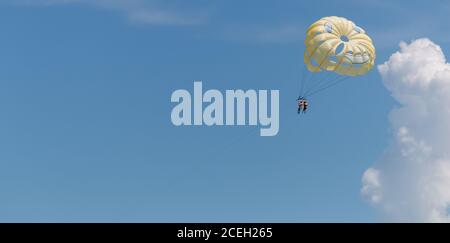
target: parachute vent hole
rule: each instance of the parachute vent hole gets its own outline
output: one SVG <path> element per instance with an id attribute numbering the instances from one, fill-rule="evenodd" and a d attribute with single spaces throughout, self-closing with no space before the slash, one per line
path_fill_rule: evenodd
<path id="1" fill-rule="evenodd" d="M 343 50 L 345 46 L 345 45 L 346 44 L 342 43 L 338 45 L 335 50 L 335 54 L 338 55 L 336 54 L 341 54 L 341 53 Z"/>
<path id="2" fill-rule="evenodd" d="M 324 28 L 326 32 L 331 33 L 332 33 L 332 31 L 333 29 L 331 24 L 327 22 L 327 23 L 324 24 Z"/>
<path id="3" fill-rule="evenodd" d="M 349 40 L 348 36 L 344 35 L 342 35 L 341 37 L 340 35 L 340 40 L 344 42 L 348 42 Z"/>
<path id="4" fill-rule="evenodd" d="M 317 62 L 313 56 L 310 61 L 310 64 L 315 67 L 319 67 L 320 66 Z"/>
<path id="5" fill-rule="evenodd" d="M 330 56 L 329 59 L 329 61 L 333 63 L 337 63 L 338 61 L 336 56 Z"/>

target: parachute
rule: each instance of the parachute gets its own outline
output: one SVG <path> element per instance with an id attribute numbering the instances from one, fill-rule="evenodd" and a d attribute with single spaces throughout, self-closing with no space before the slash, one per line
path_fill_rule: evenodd
<path id="1" fill-rule="evenodd" d="M 357 26 L 354 22 L 342 17 L 331 16 L 322 18 L 311 25 L 306 32 L 304 62 L 309 76 L 313 73 L 313 77 L 311 79 L 312 85 L 308 85 L 310 77 L 306 77 L 302 77 L 301 84 L 300 97 L 305 98 L 329 88 L 351 77 L 363 75 L 372 69 L 375 63 L 376 53 L 372 40 L 361 27 Z M 314 75 L 314 73 L 320 73 L 323 72 L 328 72 L 327 77 Z"/>

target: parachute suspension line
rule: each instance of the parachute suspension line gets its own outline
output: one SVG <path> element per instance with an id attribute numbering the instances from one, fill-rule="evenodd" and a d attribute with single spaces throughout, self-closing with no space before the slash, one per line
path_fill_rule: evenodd
<path id="1" fill-rule="evenodd" d="M 336 75 L 338 76 L 332 77 L 333 78 L 323 80 L 323 82 L 319 82 L 321 83 L 314 86 L 314 87 L 307 92 L 305 96 L 316 91 L 317 90 L 329 85 L 329 84 L 333 83 L 338 80 L 346 77 L 347 76 L 342 76 Z"/>
<path id="2" fill-rule="evenodd" d="M 335 78 L 326 84 L 323 85 L 314 90 L 305 95 L 308 97 L 309 97 L 313 95 L 321 92 L 338 84 L 350 78 L 349 76 L 341 76 L 343 77 L 339 77 Z"/>
<path id="3" fill-rule="evenodd" d="M 301 71 L 300 88 L 299 96 L 300 98 L 303 94 L 305 83 L 305 77 L 308 71 L 305 67 L 307 65 L 303 63 L 304 64 L 300 64 L 302 65 Z"/>
<path id="4" fill-rule="evenodd" d="M 345 76 L 326 86 L 309 94 L 307 94 L 307 97 L 310 97 L 327 89 L 337 85 L 346 80 L 350 78 L 350 76 Z"/>
<path id="5" fill-rule="evenodd" d="M 309 89 L 310 84 L 311 86 L 310 82 L 311 72 L 310 73 L 308 69 L 307 72 L 308 72 L 307 74 L 304 78 L 302 82 L 304 83 L 304 88 L 301 94 L 300 93 L 300 97 L 304 97 L 304 95 Z"/>
<path id="6" fill-rule="evenodd" d="M 305 95 L 306 94 L 310 92 L 319 87 L 322 83 L 331 79 L 331 76 L 334 74 L 331 72 L 327 72 L 322 78 L 316 81 L 314 81 L 314 83 L 309 89 L 305 91 Z"/>
<path id="7" fill-rule="evenodd" d="M 303 64 L 304 76 L 303 76 L 301 81 L 303 84 L 303 86 L 300 94 L 299 97 L 303 97 L 305 92 L 307 91 L 310 84 L 309 80 L 312 74 L 312 72 L 308 70 L 306 63 Z"/>
<path id="8" fill-rule="evenodd" d="M 324 71 L 326 70 L 322 69 L 323 64 L 327 61 L 327 58 L 331 51 L 333 51 L 333 49 L 331 49 L 327 51 L 327 54 L 319 64 L 318 62 L 318 67 L 320 70 L 321 68 L 323 72 Z M 305 81 L 306 81 L 306 87 L 308 87 L 309 75 L 313 72 L 309 72 L 309 69 L 308 71 L 307 69 L 308 73 L 307 77 Z M 320 46 L 316 47 L 314 51 L 312 53 L 310 58 L 314 58 L 312 56 L 319 47 Z M 309 92 L 310 89 L 306 88 L 306 93 Z M 300 97 L 302 97 L 306 96 L 305 94 L 301 94 Z M 326 73 L 325 76 L 327 75 Z"/>
<path id="9" fill-rule="evenodd" d="M 306 72 L 306 76 L 302 78 L 304 79 L 302 81 L 304 85 L 304 86 L 301 92 L 299 97 L 304 97 L 305 95 L 311 88 L 310 86 L 314 84 L 311 84 L 311 80 L 312 74 L 314 72 L 309 71 L 306 64 L 304 66 Z M 319 68 L 323 63 L 323 61 L 320 65 L 319 63 Z"/>

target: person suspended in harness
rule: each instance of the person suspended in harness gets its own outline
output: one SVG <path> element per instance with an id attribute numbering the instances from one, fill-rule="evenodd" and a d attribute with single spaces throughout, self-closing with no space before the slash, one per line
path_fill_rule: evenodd
<path id="1" fill-rule="evenodd" d="M 299 97 L 297 101 L 298 101 L 298 111 L 297 109 L 298 114 L 302 113 L 306 113 L 307 109 L 308 109 L 308 105 L 309 105 L 307 100 L 305 98 L 301 97 Z"/>

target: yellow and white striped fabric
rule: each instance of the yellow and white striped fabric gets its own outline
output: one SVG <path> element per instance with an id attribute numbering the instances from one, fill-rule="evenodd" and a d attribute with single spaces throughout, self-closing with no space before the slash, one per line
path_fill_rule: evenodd
<path id="1" fill-rule="evenodd" d="M 312 24 L 308 29 L 305 41 L 306 48 L 304 56 L 304 60 L 309 71 L 314 72 L 319 72 L 323 70 L 332 71 L 342 75 L 353 76 L 362 75 L 372 69 L 375 63 L 376 54 L 372 39 L 366 34 L 364 30 L 353 23 L 353 22 L 342 17 L 331 16 L 325 17 Z"/>

